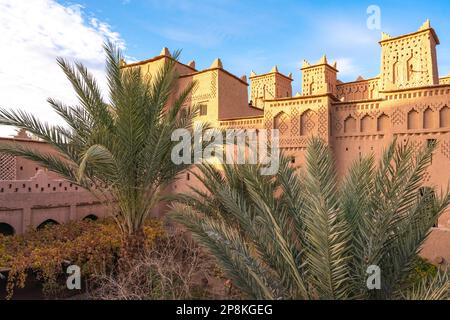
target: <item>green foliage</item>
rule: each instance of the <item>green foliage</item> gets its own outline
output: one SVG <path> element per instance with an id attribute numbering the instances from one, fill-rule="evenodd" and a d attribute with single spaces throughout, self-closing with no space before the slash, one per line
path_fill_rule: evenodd
<path id="1" fill-rule="evenodd" d="M 419 257 L 417 260 L 413 270 L 411 274 L 411 281 L 414 283 L 419 283 L 423 278 L 436 276 L 439 270 L 436 266 L 430 263 L 424 259 Z"/>
<path id="2" fill-rule="evenodd" d="M 55 149 L 56 153 L 47 153 L 16 143 L 0 143 L 0 151 L 32 160 L 57 173 L 64 178 L 89 190 L 106 203 L 110 204 L 112 213 L 119 223 L 124 235 L 132 235 L 141 230 L 144 222 L 151 210 L 160 199 L 162 190 L 187 166 L 174 164 L 171 160 L 171 150 L 175 143 L 171 141 L 171 134 L 176 128 L 192 129 L 192 120 L 197 114 L 197 107 L 187 108 L 184 112 L 180 112 L 186 100 L 192 92 L 196 82 L 190 84 L 177 96 L 173 94 L 175 83 L 178 77 L 175 66 L 178 53 L 174 53 L 174 59 L 168 59 L 150 79 L 142 74 L 139 67 L 120 68 L 121 54 L 112 43 L 105 44 L 107 82 L 110 96 L 105 100 L 97 83 L 86 67 L 79 63 L 71 64 L 62 58 L 58 59 L 58 63 L 70 82 L 79 100 L 79 105 L 68 106 L 59 101 L 52 99 L 47 100 L 64 121 L 64 125 L 51 125 L 22 110 L 9 110 L 0 108 L 0 125 L 13 126 L 24 129 L 45 142 Z"/>
<path id="3" fill-rule="evenodd" d="M 312 137 L 306 153 L 306 165 L 300 171 L 292 167 L 288 157 L 281 157 L 280 171 L 274 176 L 261 176 L 258 165 L 224 165 L 220 168 L 206 164 L 200 166 L 199 178 L 204 188 L 193 188 L 190 194 L 181 195 L 174 203 L 171 216 L 190 230 L 195 238 L 213 254 L 226 274 L 240 290 L 252 298 L 261 299 L 387 299 L 416 298 L 441 298 L 448 294 L 449 274 L 442 271 L 438 276 L 424 277 L 416 287 L 411 277 L 417 265 L 417 255 L 433 224 L 449 203 L 450 196 L 435 197 L 433 188 L 426 189 L 419 195 L 424 173 L 435 146 L 429 146 L 416 154 L 412 146 L 392 143 L 376 165 L 372 156 L 355 161 L 342 181 L 338 181 L 331 151 L 323 141 Z M 381 268 L 381 290 L 369 290 L 366 285 L 367 269 L 372 264 Z"/>

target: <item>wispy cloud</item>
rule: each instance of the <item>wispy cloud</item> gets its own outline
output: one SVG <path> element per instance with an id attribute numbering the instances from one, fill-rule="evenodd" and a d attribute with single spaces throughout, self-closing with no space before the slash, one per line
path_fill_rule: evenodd
<path id="1" fill-rule="evenodd" d="M 8 108 L 16 107 L 31 111 L 38 116 L 52 122 L 60 121 L 58 117 L 45 102 L 48 97 L 53 97 L 69 103 L 77 103 L 72 89 L 54 60 L 59 56 L 72 60 L 77 60 L 85 63 L 99 80 L 101 86 L 104 86 L 104 54 L 102 46 L 106 38 L 115 42 L 122 48 L 126 48 L 122 37 L 106 23 L 93 17 L 89 18 L 83 12 L 84 8 L 80 5 L 64 6 L 52 0 L 17 1 L 12 0 L 0 0 L 0 57 L 2 64 L 0 68 L 0 106 Z M 13 133 L 12 129 L 0 128 L 0 135 L 7 135 Z"/>
<path id="2" fill-rule="evenodd" d="M 360 48 L 360 46 L 376 44 L 379 39 L 380 32 L 370 30 L 366 27 L 364 18 L 356 21 L 332 20 L 327 23 L 317 25 L 317 31 L 323 35 L 327 35 L 327 37 L 322 38 L 326 43 L 335 47 L 342 47 L 347 48 L 352 47 L 356 47 Z"/>
<path id="3" fill-rule="evenodd" d="M 356 65 L 354 63 L 353 59 L 349 58 L 338 58 L 334 60 L 337 62 L 337 68 L 339 71 L 339 76 L 348 79 L 354 78 L 355 79 L 359 76 L 361 75 L 362 69 Z"/>

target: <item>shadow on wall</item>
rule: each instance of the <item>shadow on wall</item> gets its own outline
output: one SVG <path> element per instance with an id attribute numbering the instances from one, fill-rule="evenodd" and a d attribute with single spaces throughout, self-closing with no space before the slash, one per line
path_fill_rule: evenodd
<path id="1" fill-rule="evenodd" d="M 40 224 L 37 228 L 37 230 L 42 230 L 42 229 L 56 225 L 60 224 L 56 221 L 52 219 L 47 219 L 49 220 L 46 220 Z"/>
<path id="2" fill-rule="evenodd" d="M 15 234 L 15 230 L 10 224 L 2 222 L 0 222 L 0 234 L 6 236 L 10 236 Z M 37 226 L 36 230 L 41 230 L 47 227 L 50 227 L 55 225 L 59 225 L 60 224 L 56 221 L 52 219 L 48 219 L 43 222 Z M 83 218 L 84 221 L 96 221 L 98 220 L 98 216 L 94 214 L 90 214 Z"/>
<path id="3" fill-rule="evenodd" d="M 0 234 L 7 236 L 14 235 L 15 233 L 15 232 L 14 228 L 10 225 L 6 223 L 0 223 Z"/>
<path id="4" fill-rule="evenodd" d="M 90 214 L 83 218 L 84 221 L 94 221 L 98 220 L 98 217 L 97 216 L 93 214 Z"/>

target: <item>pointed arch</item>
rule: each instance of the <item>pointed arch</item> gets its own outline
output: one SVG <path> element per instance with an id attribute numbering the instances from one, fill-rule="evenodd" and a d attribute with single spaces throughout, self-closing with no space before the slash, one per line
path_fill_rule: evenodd
<path id="1" fill-rule="evenodd" d="M 440 128 L 450 127 L 450 108 L 446 105 L 440 109 L 439 114 L 439 124 Z"/>
<path id="2" fill-rule="evenodd" d="M 419 114 L 417 110 L 413 109 L 412 109 L 408 112 L 407 117 L 407 126 L 408 130 L 410 130 L 419 129 Z"/>
<path id="3" fill-rule="evenodd" d="M 278 129 L 280 135 L 285 135 L 289 130 L 289 118 L 287 114 L 285 112 L 281 111 L 274 117 L 274 129 Z"/>
<path id="4" fill-rule="evenodd" d="M 351 115 L 349 115 L 344 121 L 344 133 L 352 133 L 356 131 L 356 119 Z"/>
<path id="5" fill-rule="evenodd" d="M 388 116 L 384 113 L 377 118 L 377 131 L 381 132 L 386 131 L 388 130 L 389 126 L 389 116 Z"/>
<path id="6" fill-rule="evenodd" d="M 307 135 L 312 133 L 315 126 L 314 112 L 310 109 L 308 109 L 302 113 L 300 117 L 300 134 L 303 136 Z"/>
<path id="7" fill-rule="evenodd" d="M 360 123 L 360 131 L 363 132 L 367 133 L 368 132 L 372 132 L 373 130 L 373 120 L 371 116 L 367 114 L 361 118 Z"/>
<path id="8" fill-rule="evenodd" d="M 423 128 L 426 129 L 430 129 L 434 128 L 434 111 L 429 107 L 427 107 L 423 113 Z"/>

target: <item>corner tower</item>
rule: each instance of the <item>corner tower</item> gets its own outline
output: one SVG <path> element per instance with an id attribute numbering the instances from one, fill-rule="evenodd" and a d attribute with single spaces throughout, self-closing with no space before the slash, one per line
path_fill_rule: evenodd
<path id="1" fill-rule="evenodd" d="M 302 74 L 302 94 L 305 96 L 330 93 L 336 95 L 337 74 L 338 70 L 336 68 L 336 62 L 329 66 L 326 56 L 325 55 L 315 64 L 311 65 L 305 59 L 301 68 Z"/>
<path id="2" fill-rule="evenodd" d="M 428 19 L 416 32 L 401 36 L 396 37 L 392 37 L 386 33 L 382 33 L 382 38 L 380 42 L 381 48 L 381 61 L 380 90 L 392 90 L 401 89 L 439 84 L 437 61 L 436 47 L 439 43 L 439 40 Z"/>
<path id="3" fill-rule="evenodd" d="M 278 70 L 277 66 L 274 66 L 269 73 L 257 75 L 252 71 L 250 75 L 250 98 L 252 102 L 253 106 L 263 108 L 264 100 L 269 99 L 275 99 L 287 97 L 292 97 L 292 76 L 290 73 L 288 76 L 281 74 Z"/>

